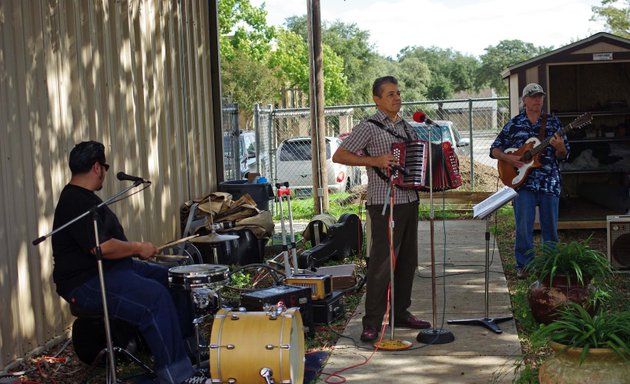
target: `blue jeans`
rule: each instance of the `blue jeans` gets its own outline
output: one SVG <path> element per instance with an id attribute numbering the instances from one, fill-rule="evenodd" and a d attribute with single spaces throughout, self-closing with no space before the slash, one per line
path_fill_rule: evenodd
<path id="1" fill-rule="evenodd" d="M 168 289 L 168 270 L 165 266 L 135 260 L 131 263 L 103 270 L 109 317 L 122 320 L 138 328 L 154 357 L 157 377 L 160 383 L 171 383 L 178 384 L 193 375 L 194 371 L 184 345 L 183 337 L 192 333 L 192 309 L 189 297 L 183 296 L 182 291 Z M 86 310 L 97 312 L 102 310 L 102 299 L 99 278 L 96 276 L 63 297 L 68 301 L 75 304 Z"/>
<path id="2" fill-rule="evenodd" d="M 551 194 L 522 189 L 518 191 L 518 195 L 513 201 L 516 231 L 515 250 L 516 268 L 524 268 L 534 256 L 533 249 L 533 227 L 535 219 L 536 207 L 539 206 L 539 219 L 542 239 L 543 243 L 550 242 L 558 242 L 557 226 L 559 203 L 559 197 Z"/>

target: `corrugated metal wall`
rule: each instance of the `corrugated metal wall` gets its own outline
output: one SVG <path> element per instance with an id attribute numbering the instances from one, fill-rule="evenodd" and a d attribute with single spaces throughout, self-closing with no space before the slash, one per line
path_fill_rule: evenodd
<path id="1" fill-rule="evenodd" d="M 209 2 L 198 0 L 0 0 L 0 300 L 3 304 L 0 335 L 0 368 L 65 333 L 72 319 L 64 302 L 56 295 L 51 275 L 53 266 L 50 240 L 33 247 L 32 240 L 51 231 L 55 203 L 70 174 L 66 164 L 69 151 L 79 141 L 93 139 L 105 143 L 111 170 L 100 197 L 107 198 L 130 183 L 117 181 L 114 174 L 120 170 L 149 179 L 153 182 L 150 188 L 112 207 L 119 215 L 129 238 L 151 241 L 159 245 L 178 236 L 180 204 L 192 198 L 204 195 L 215 189 L 217 180 L 214 155 L 209 22 Z"/>

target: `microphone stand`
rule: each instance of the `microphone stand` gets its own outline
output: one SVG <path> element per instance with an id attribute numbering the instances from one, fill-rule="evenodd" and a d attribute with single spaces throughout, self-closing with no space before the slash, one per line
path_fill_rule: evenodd
<path id="1" fill-rule="evenodd" d="M 388 224 L 388 233 L 390 249 L 390 314 L 390 339 L 377 341 L 373 346 L 379 349 L 391 351 L 405 350 L 413 346 L 410 341 L 394 339 L 395 318 L 394 301 L 395 284 L 394 275 L 394 261 L 395 255 L 393 243 L 393 230 L 395 225 L 393 216 L 394 198 L 393 187 L 394 189 L 393 179 L 391 170 L 388 171 L 388 182 L 390 187 L 388 190 L 382 212 L 383 217 L 386 213 L 388 202 L 390 206 Z"/>
<path id="2" fill-rule="evenodd" d="M 95 251 L 102 299 L 108 358 L 109 362 L 108 367 L 112 383 L 117 383 L 114 356 L 114 351 L 112 342 L 111 333 L 106 296 L 103 267 L 102 266 L 102 251 L 100 245 L 98 226 L 98 209 L 103 206 L 108 205 L 113 202 L 117 201 L 116 199 L 144 182 L 143 180 L 137 180 L 132 185 L 121 191 L 59 227 L 44 235 L 32 241 L 32 245 L 37 245 L 58 232 L 90 214 L 92 214 L 93 223 L 95 238 Z"/>
<path id="3" fill-rule="evenodd" d="M 452 333 L 443 327 L 436 329 L 437 319 L 436 288 L 435 257 L 434 248 L 434 219 L 433 196 L 433 169 L 432 146 L 432 130 L 433 122 L 427 121 L 428 137 L 428 157 L 429 179 L 429 195 L 430 213 L 429 217 L 430 227 L 430 246 L 431 268 L 432 298 L 433 328 L 421 330 L 416 337 L 417 341 L 427 344 L 443 344 L 452 342 L 455 339 Z"/>

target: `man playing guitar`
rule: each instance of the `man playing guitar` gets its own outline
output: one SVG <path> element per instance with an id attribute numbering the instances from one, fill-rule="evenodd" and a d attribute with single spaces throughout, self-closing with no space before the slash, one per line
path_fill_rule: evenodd
<path id="1" fill-rule="evenodd" d="M 530 83 L 523 89 L 522 96 L 521 112 L 510 120 L 502 129 L 490 148 L 490 157 L 498 160 L 499 173 L 504 184 L 517 189 L 518 195 L 513 201 L 516 231 L 515 245 L 516 271 L 518 278 L 526 278 L 524 268 L 533 257 L 533 228 L 536 209 L 538 205 L 542 242 L 558 242 L 557 225 L 561 180 L 559 161 L 567 159 L 570 149 L 568 141 L 562 130 L 562 124 L 558 118 L 543 111 L 545 92 L 539 84 Z M 524 151 L 520 150 L 545 141 L 549 146 L 539 146 L 540 152 L 532 156 L 530 150 Z"/>

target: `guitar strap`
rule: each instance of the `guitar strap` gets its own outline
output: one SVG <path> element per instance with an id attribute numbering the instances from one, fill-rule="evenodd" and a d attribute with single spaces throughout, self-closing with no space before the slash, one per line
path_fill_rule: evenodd
<path id="1" fill-rule="evenodd" d="M 546 132 L 546 126 L 548 114 L 545 112 L 543 112 L 541 126 L 540 128 L 538 137 L 541 142 L 543 142 L 545 138 Z"/>

